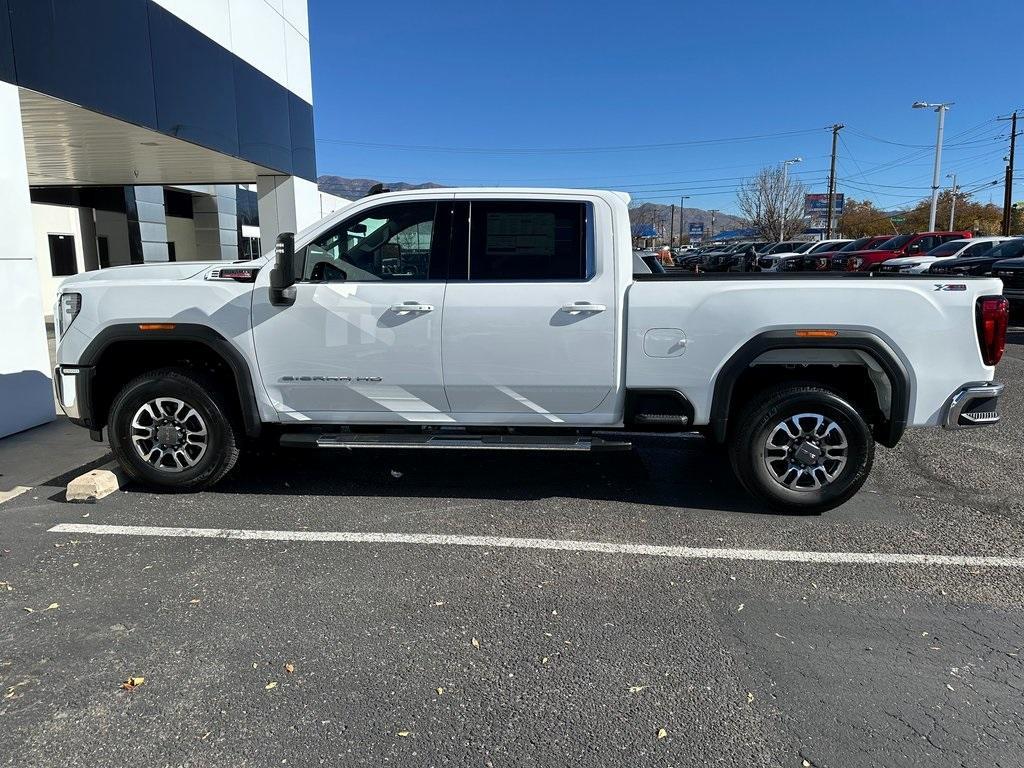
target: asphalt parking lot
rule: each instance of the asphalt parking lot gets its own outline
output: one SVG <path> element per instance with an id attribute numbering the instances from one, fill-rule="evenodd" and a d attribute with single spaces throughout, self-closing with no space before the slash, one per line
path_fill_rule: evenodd
<path id="1" fill-rule="evenodd" d="M 66 504 L 59 483 L 40 485 L 0 505 L 0 755 L 6 765 L 59 766 L 130 764 L 144 766 L 375 765 L 474 766 L 546 765 L 1017 766 L 1024 764 L 1024 497 L 1024 329 L 1015 329 L 997 376 L 1008 383 L 1001 426 L 973 432 L 914 431 L 894 450 L 880 449 L 870 484 L 848 505 L 816 518 L 764 513 L 738 490 L 723 457 L 696 439 L 644 438 L 633 453 L 600 456 L 442 452 L 286 452 L 248 457 L 238 472 L 211 492 L 177 497 L 129 488 L 90 506 Z M 57 525 L 102 527 L 52 531 Z"/>

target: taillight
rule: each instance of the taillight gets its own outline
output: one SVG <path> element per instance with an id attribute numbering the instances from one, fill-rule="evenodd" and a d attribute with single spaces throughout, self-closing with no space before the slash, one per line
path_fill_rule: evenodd
<path id="1" fill-rule="evenodd" d="M 1004 353 L 1009 313 L 1009 301 L 1003 296 L 989 296 L 978 299 L 976 306 L 976 316 L 980 349 L 984 363 L 989 366 L 995 366 L 1000 360 Z"/>

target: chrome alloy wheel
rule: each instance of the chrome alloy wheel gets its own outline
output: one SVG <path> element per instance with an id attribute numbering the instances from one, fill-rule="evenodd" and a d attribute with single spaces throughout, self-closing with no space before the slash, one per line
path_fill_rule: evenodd
<path id="1" fill-rule="evenodd" d="M 208 445 L 207 424 L 195 409 L 177 398 L 165 398 L 149 400 L 137 410 L 131 422 L 131 441 L 140 457 L 155 468 L 164 472 L 176 473 L 194 467 L 206 452 Z"/>
<path id="2" fill-rule="evenodd" d="M 788 417 L 773 428 L 766 439 L 763 450 L 763 457 L 770 476 L 783 487 L 796 491 L 815 491 L 831 483 L 838 478 L 847 463 L 849 447 L 846 435 L 837 422 L 821 414 L 803 413 Z"/>

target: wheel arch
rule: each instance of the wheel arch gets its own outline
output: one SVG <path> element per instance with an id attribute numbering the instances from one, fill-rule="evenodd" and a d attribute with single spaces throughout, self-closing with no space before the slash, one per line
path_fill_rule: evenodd
<path id="1" fill-rule="evenodd" d="M 724 442 L 729 430 L 729 419 L 738 406 L 737 397 L 738 386 L 756 369 L 767 369 L 774 373 L 799 368 L 801 373 L 776 378 L 806 379 L 808 371 L 834 369 L 843 366 L 856 366 L 864 378 L 856 386 L 863 388 L 869 384 L 882 419 L 875 429 L 875 439 L 890 447 L 898 442 L 908 423 L 911 395 L 911 379 L 907 367 L 889 344 L 878 335 L 869 331 L 840 330 L 834 337 L 799 337 L 791 330 L 775 330 L 762 333 L 752 338 L 737 350 L 721 368 L 714 382 L 709 428 L 716 442 Z"/>
<path id="2" fill-rule="evenodd" d="M 165 367 L 167 359 L 187 359 L 194 357 L 202 362 L 222 365 L 225 379 L 232 385 L 238 408 L 238 414 L 247 437 L 255 438 L 260 435 L 262 425 L 249 364 L 235 346 L 214 329 L 202 325 L 176 323 L 172 328 L 143 331 L 138 324 L 117 324 L 106 327 L 92 340 L 80 357 L 79 366 L 90 369 L 89 404 L 90 427 L 96 429 L 106 426 L 109 409 L 118 384 L 122 385 L 135 374 L 154 367 Z M 117 377 L 104 375 L 118 354 L 137 356 L 120 367 Z M 162 365 L 152 365 L 152 359 L 165 353 Z"/>

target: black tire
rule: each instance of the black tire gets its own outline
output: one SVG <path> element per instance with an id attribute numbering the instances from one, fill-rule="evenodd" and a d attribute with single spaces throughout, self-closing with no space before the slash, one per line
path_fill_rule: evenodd
<path id="1" fill-rule="evenodd" d="M 734 471 L 741 484 L 751 495 L 778 511 L 800 514 L 820 513 L 840 505 L 850 498 L 862 487 L 872 467 L 875 447 L 872 432 L 854 405 L 835 392 L 812 384 L 794 384 L 755 393 L 730 427 L 729 454 Z M 820 439 L 813 428 L 818 422 L 811 416 L 794 422 L 786 421 L 801 414 L 812 414 L 823 417 L 818 431 L 828 431 L 828 438 Z M 827 458 L 845 454 L 845 463 Z M 845 450 L 835 447 L 844 439 L 847 446 Z M 808 443 L 804 453 L 797 455 L 804 443 Z M 767 450 L 769 438 L 773 441 L 771 451 Z M 789 437 L 794 431 L 800 436 L 794 439 Z M 838 434 L 828 421 L 838 426 Z M 800 460 L 813 459 L 810 465 Z M 806 435 L 797 428 L 812 432 Z"/>
<path id="2" fill-rule="evenodd" d="M 174 491 L 193 491 L 212 486 L 230 472 L 238 459 L 241 435 L 226 397 L 216 382 L 201 374 L 178 368 L 164 368 L 145 373 L 126 384 L 116 396 L 111 407 L 108 429 L 111 450 L 123 469 L 131 479 L 149 486 Z M 187 457 L 183 460 L 169 456 L 162 461 L 163 469 L 144 459 L 132 438 L 133 433 L 132 422 L 141 408 L 157 398 L 173 398 L 193 409 L 201 421 L 190 417 L 189 428 L 205 427 L 205 449 L 201 452 L 183 443 L 177 444 L 186 449 Z M 181 467 L 194 459 L 194 466 Z M 150 443 L 142 443 L 143 449 Z"/>

